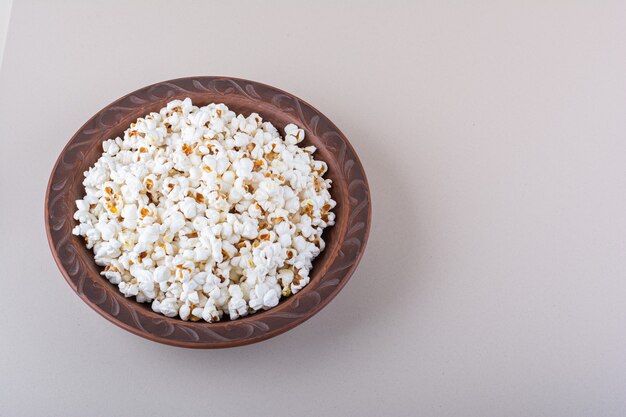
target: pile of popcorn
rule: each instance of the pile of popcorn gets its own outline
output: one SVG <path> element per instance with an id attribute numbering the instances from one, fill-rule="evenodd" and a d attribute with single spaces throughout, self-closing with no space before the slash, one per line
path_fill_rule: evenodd
<path id="1" fill-rule="evenodd" d="M 219 321 L 225 315 L 233 319 L 276 306 L 281 298 L 297 293 L 308 283 L 312 261 L 324 248 L 323 229 L 334 224 L 335 216 L 331 211 L 336 205 L 330 194 L 331 180 L 322 178 L 327 169 L 326 163 L 313 158 L 315 147 L 298 145 L 304 138 L 304 131 L 293 124 L 286 125 L 283 139 L 275 127 L 255 113 L 247 117 L 237 115 L 223 104 L 212 104 L 198 108 L 188 99 L 171 101 L 157 113 L 151 113 L 131 124 L 122 137 L 103 142 L 104 152 L 95 165 L 84 173 L 85 198 L 76 201 L 77 210 L 73 217 L 79 222 L 72 232 L 85 238 L 87 248 L 93 250 L 96 263 L 104 267 L 102 274 L 127 297 L 135 296 L 138 302 L 151 302 L 154 311 L 170 317 L 179 316 L 184 320 Z"/>

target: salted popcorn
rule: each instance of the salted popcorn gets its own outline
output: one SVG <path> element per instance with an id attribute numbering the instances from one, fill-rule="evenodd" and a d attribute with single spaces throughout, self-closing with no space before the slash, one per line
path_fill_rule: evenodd
<path id="1" fill-rule="evenodd" d="M 323 229 L 335 224 L 335 202 L 330 196 L 331 180 L 322 178 L 328 165 L 313 158 L 315 146 L 300 147 L 305 131 L 292 124 L 285 126 L 283 138 L 274 126 L 255 113 L 247 117 L 237 115 L 222 103 L 197 107 L 188 99 L 171 101 L 162 110 L 139 119 L 120 137 L 104 141 L 102 157 L 84 174 L 85 197 L 77 202 L 74 217 L 78 223 L 72 233 L 85 238 L 87 248 L 93 250 L 96 264 L 104 267 L 102 274 L 127 297 L 136 297 L 137 302 L 150 302 L 155 312 L 185 320 L 215 322 L 226 316 L 232 320 L 276 306 L 282 298 L 296 293 L 308 284 L 312 261 L 324 248 Z"/>

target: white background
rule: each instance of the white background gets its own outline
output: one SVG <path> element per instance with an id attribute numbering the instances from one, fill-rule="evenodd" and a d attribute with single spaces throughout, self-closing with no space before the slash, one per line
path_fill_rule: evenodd
<path id="1" fill-rule="evenodd" d="M 188 415 L 323 416 L 622 416 L 626 414 L 626 5 L 623 1 L 415 2 L 342 2 L 42 1 L 14 2 L 0 81 L 0 224 L 1 230 L 0 415 L 134 416 Z M 342 129 L 361 157 L 371 184 L 374 218 L 367 254 L 349 284 L 325 310 L 302 326 L 261 344 L 220 351 L 192 351 L 155 344 L 119 329 L 95 314 L 71 291 L 54 264 L 45 238 L 43 204 L 48 177 L 59 151 L 85 120 L 109 102 L 146 84 L 187 75 L 228 75 L 261 81 L 289 91 L 316 106 Z"/>
<path id="2" fill-rule="evenodd" d="M 12 0 L 0 0 L 0 68 L 2 62 L 3 54 L 8 28 Z"/>

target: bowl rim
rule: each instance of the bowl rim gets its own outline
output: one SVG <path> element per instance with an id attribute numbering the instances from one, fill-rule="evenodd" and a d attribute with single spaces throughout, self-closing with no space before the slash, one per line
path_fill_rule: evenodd
<path id="1" fill-rule="evenodd" d="M 285 91 L 263 83 L 228 76 L 198 76 L 179 78 L 155 83 L 138 89 L 119 98 L 101 109 L 78 129 L 61 151 L 53 167 L 46 189 L 44 213 L 47 239 L 54 259 L 65 280 L 83 301 L 104 318 L 127 331 L 150 340 L 174 346 L 193 348 L 219 348 L 239 346 L 262 341 L 285 332 L 309 319 L 329 303 L 346 284 L 363 256 L 369 235 L 372 214 L 371 195 L 363 166 L 353 147 L 342 132 L 324 115 L 308 103 Z M 79 254 L 68 249 L 72 235 L 60 237 L 58 231 L 74 225 L 65 224 L 69 210 L 73 214 L 73 208 L 62 204 L 63 191 L 68 178 L 60 169 L 63 163 L 65 172 L 70 172 L 74 165 L 65 161 L 72 149 L 79 150 L 81 145 L 86 147 L 94 142 L 94 131 L 118 128 L 124 118 L 116 117 L 136 112 L 139 105 L 156 105 L 158 101 L 176 99 L 185 94 L 243 95 L 260 103 L 271 103 L 277 110 L 299 121 L 298 126 L 325 139 L 326 145 L 337 151 L 339 165 L 346 180 L 349 204 L 345 214 L 345 232 L 328 262 L 328 268 L 324 271 L 316 288 L 309 283 L 303 290 L 281 302 L 277 307 L 238 319 L 213 323 L 184 321 L 177 318 L 170 318 L 156 313 L 144 314 L 142 305 L 132 298 L 121 300 L 107 296 L 107 281 L 97 282 L 87 279 L 91 266 L 81 263 Z M 110 113 L 114 116 L 113 124 L 107 123 L 103 118 Z M 82 155 L 79 151 L 74 163 L 78 163 Z M 59 207 L 62 216 L 54 216 Z M 65 257 L 60 254 L 61 250 L 67 250 Z M 77 177 L 82 180 L 82 170 Z M 197 326 L 206 326 L 199 331 Z"/>

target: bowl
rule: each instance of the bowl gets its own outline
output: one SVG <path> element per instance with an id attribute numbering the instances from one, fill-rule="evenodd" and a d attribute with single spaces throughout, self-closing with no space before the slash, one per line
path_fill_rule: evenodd
<path id="1" fill-rule="evenodd" d="M 55 260 L 65 279 L 80 298 L 103 317 L 127 331 L 154 341 L 176 346 L 194 348 L 225 348 L 258 342 L 282 333 L 302 323 L 328 304 L 346 284 L 364 253 L 371 221 L 371 206 L 370 193 L 364 170 L 352 146 L 338 128 L 325 116 L 304 101 L 282 90 L 260 83 L 236 78 L 203 76 L 175 79 L 144 87 L 117 100 L 99 111 L 77 131 L 60 154 L 51 174 L 45 200 L 45 220 L 49 244 Z M 126 298 L 100 274 L 102 269 L 95 264 L 92 251 L 86 248 L 81 237 L 73 236 L 75 200 L 84 197 L 83 172 L 93 165 L 102 153 L 101 143 L 106 139 L 122 136 L 125 129 L 136 119 L 164 107 L 168 101 L 190 97 L 195 105 L 204 105 L 214 102 L 223 102 L 233 111 L 246 115 L 256 112 L 282 130 L 288 123 L 294 123 L 305 130 L 306 138 L 303 144 L 317 146 L 316 156 L 326 162 L 329 168 L 325 176 L 333 181 L 331 193 L 337 204 L 335 225 L 324 230 L 325 250 L 314 260 L 310 283 L 295 295 L 285 298 L 274 308 L 234 320 L 225 320 L 214 323 L 184 321 L 178 318 L 169 318 L 151 311 L 150 304 L 138 303 L 132 298 Z"/>

